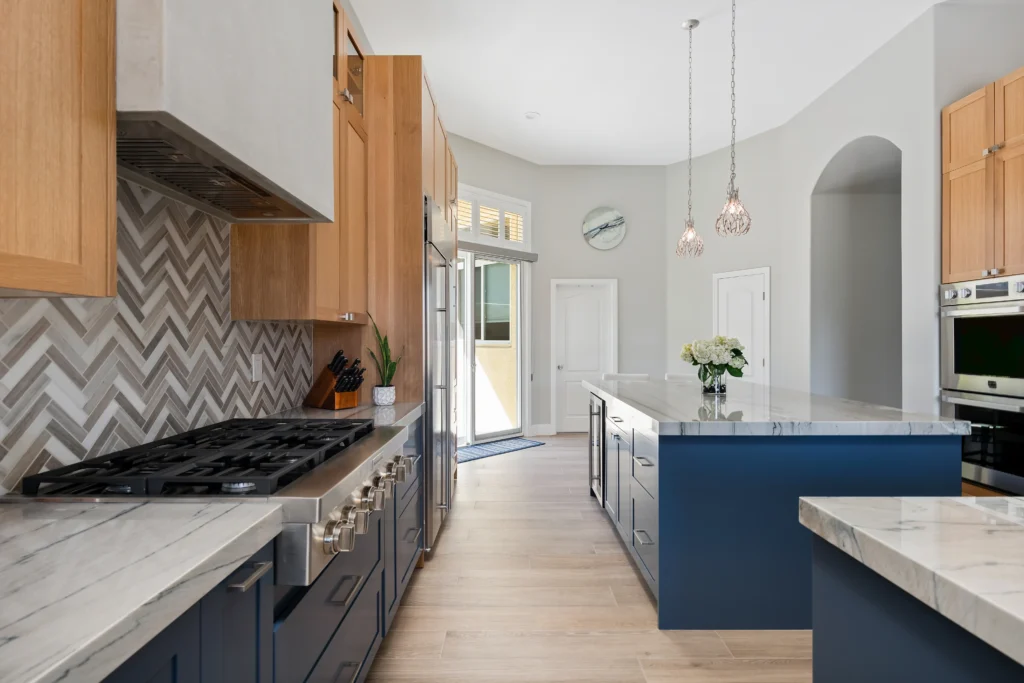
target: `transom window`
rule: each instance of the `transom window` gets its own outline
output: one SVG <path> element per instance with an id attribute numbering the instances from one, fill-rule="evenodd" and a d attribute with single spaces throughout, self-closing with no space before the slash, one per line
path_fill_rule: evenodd
<path id="1" fill-rule="evenodd" d="M 470 186 L 460 184 L 457 208 L 457 223 L 459 234 L 469 241 L 499 245 L 507 248 L 527 251 L 529 247 L 529 235 L 530 203 Z"/>

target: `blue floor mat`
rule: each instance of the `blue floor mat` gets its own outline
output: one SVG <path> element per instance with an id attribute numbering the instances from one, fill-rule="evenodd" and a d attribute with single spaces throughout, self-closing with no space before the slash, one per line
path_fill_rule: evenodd
<path id="1" fill-rule="evenodd" d="M 520 438 L 511 438 L 493 442 L 460 448 L 457 451 L 457 459 L 459 463 L 467 462 L 496 455 L 530 448 L 545 445 L 541 442 Z"/>

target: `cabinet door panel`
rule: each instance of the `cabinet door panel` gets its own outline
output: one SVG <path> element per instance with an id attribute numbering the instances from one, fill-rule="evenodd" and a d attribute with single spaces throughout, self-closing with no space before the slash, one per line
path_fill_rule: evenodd
<path id="1" fill-rule="evenodd" d="M 432 195 L 438 205 L 444 207 L 445 203 L 446 190 L 445 185 L 447 179 L 447 175 L 445 166 L 446 162 L 446 152 L 447 146 L 446 137 L 441 123 L 435 112 L 434 127 L 434 187 Z"/>
<path id="2" fill-rule="evenodd" d="M 618 520 L 619 494 L 619 442 L 621 438 L 617 430 L 611 423 L 606 421 L 605 426 L 605 458 L 604 503 L 606 513 L 614 520 Z"/>
<path id="3" fill-rule="evenodd" d="M 996 257 L 995 264 L 1000 270 L 999 275 L 1015 275 L 1024 274 L 1024 144 L 1001 150 L 996 156 L 994 176 L 995 194 L 995 227 L 994 232 Z"/>
<path id="4" fill-rule="evenodd" d="M 990 84 L 942 110 L 942 143 L 943 173 L 949 173 L 984 159 L 986 150 L 996 143 L 994 130 L 995 118 L 994 85 Z"/>
<path id="5" fill-rule="evenodd" d="M 632 527 L 632 510 L 630 502 L 631 489 L 630 485 L 631 481 L 631 464 L 633 451 L 632 430 L 628 429 L 620 439 L 618 452 L 619 458 L 618 472 L 619 500 L 617 521 L 620 533 L 625 540 L 631 531 Z"/>
<path id="6" fill-rule="evenodd" d="M 0 289 L 92 296 L 111 296 L 115 293 L 116 251 L 116 205 L 114 65 L 115 16 L 113 0 L 6 0 L 0 4 L 0 212 Z"/>
<path id="7" fill-rule="evenodd" d="M 435 196 L 434 163 L 434 136 L 435 106 L 427 83 L 424 79 L 422 90 L 422 111 L 421 116 L 422 138 L 422 162 L 423 190 L 424 194 L 433 197 Z"/>
<path id="8" fill-rule="evenodd" d="M 996 82 L 995 87 L 995 136 L 996 142 L 1008 146 L 1024 143 L 1024 67 Z"/>
<path id="9" fill-rule="evenodd" d="M 341 293 L 341 220 L 343 184 L 342 152 L 343 114 L 339 105 L 336 101 L 333 108 L 334 141 L 335 214 L 333 223 L 319 224 L 315 226 L 314 254 L 309 257 L 315 260 L 315 315 L 318 320 L 337 321 L 342 310 Z"/>
<path id="10" fill-rule="evenodd" d="M 361 118 L 350 105 L 347 110 L 344 134 L 344 200 L 339 212 L 342 217 L 340 249 L 341 312 L 367 314 L 367 275 L 368 271 L 367 236 L 368 225 L 367 214 L 368 189 L 367 185 L 368 165 L 367 134 Z"/>
<path id="11" fill-rule="evenodd" d="M 992 184 L 993 163 L 989 158 L 943 176 L 943 282 L 947 283 L 982 278 L 987 270 L 994 267 L 993 210 Z"/>
<path id="12" fill-rule="evenodd" d="M 200 607 L 196 604 L 104 679 L 104 683 L 201 683 L 200 655 L 201 641 L 200 618 Z"/>

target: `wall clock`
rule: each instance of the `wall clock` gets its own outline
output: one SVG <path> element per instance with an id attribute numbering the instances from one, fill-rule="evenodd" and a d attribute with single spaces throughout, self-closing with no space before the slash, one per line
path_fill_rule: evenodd
<path id="1" fill-rule="evenodd" d="M 589 212 L 584 219 L 582 227 L 583 236 L 590 246 L 600 250 L 609 250 L 619 245 L 625 237 L 627 227 L 625 219 L 619 210 L 608 207 L 598 207 Z"/>

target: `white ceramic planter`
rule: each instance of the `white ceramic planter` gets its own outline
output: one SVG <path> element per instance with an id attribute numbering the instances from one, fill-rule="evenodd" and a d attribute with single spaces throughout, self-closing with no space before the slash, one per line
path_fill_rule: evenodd
<path id="1" fill-rule="evenodd" d="M 393 386 L 374 386 L 372 392 L 372 398 L 375 405 L 380 406 L 390 406 L 394 404 L 396 399 L 396 388 Z"/>

